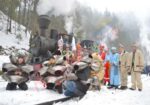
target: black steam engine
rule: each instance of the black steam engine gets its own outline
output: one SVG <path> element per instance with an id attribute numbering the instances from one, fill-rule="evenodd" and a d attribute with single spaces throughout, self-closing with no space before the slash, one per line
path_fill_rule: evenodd
<path id="1" fill-rule="evenodd" d="M 48 27 L 50 23 L 50 21 L 49 16 L 45 15 L 41 15 L 40 17 L 39 15 L 39 21 L 38 19 L 39 23 L 40 32 L 39 34 L 34 36 L 35 37 L 31 39 L 30 46 L 30 52 L 32 55 L 31 63 L 41 63 L 46 60 L 50 58 L 54 54 L 58 47 L 57 45 L 57 41 L 59 40 L 62 35 L 64 40 L 64 41 L 70 44 L 72 40 L 72 35 L 60 34 L 58 34 L 57 30 L 52 29 L 49 33 L 48 31 Z"/>

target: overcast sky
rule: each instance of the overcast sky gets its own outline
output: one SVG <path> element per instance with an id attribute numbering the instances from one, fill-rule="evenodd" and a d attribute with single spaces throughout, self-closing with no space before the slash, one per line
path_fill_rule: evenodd
<path id="1" fill-rule="evenodd" d="M 100 11 L 101 12 L 105 12 L 103 11 L 107 10 L 111 12 L 123 13 L 126 12 L 133 12 L 139 19 L 140 20 L 147 20 L 147 18 L 150 18 L 150 0 L 76 0 L 78 1 L 83 5 L 89 6 L 90 7 L 94 10 Z M 54 8 L 53 14 L 55 14 L 57 16 L 61 14 L 63 15 L 67 15 L 70 12 L 76 7 L 74 3 L 75 0 L 40 0 L 40 4 L 37 9 L 37 11 L 39 15 L 44 14 L 46 14 L 49 10 L 53 10 Z"/>
<path id="2" fill-rule="evenodd" d="M 149 17 L 150 17 L 150 0 L 78 0 L 81 4 L 90 6 L 92 9 L 97 10 L 101 12 L 105 12 L 103 11 L 107 10 L 111 12 L 118 12 L 116 13 L 125 12 L 133 12 L 140 20 L 144 20 Z"/>
<path id="3" fill-rule="evenodd" d="M 107 9 L 114 12 L 130 11 L 138 12 L 142 12 L 146 10 L 150 9 L 150 0 L 77 0 L 80 2 L 85 5 L 87 5 L 93 8 L 94 9 L 101 11 L 103 11 Z"/>

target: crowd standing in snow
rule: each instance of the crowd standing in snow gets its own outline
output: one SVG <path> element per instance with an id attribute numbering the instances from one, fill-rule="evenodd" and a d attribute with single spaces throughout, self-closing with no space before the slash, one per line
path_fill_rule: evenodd
<path id="1" fill-rule="evenodd" d="M 101 90 L 101 85 L 106 85 L 110 89 L 114 88 L 123 90 L 128 88 L 128 81 L 127 79 L 129 71 L 131 73 L 132 85 L 131 90 L 135 90 L 136 88 L 140 91 L 142 91 L 141 73 L 144 67 L 144 60 L 142 52 L 138 48 L 138 46 L 135 42 L 132 46 L 133 51 L 129 53 L 125 49 L 124 45 L 120 44 L 118 48 L 114 47 L 113 46 L 110 50 L 106 50 L 104 45 L 101 44 L 99 47 L 99 51 L 91 51 L 85 47 L 81 47 L 80 43 L 76 43 L 76 50 L 71 50 L 72 46 L 67 44 L 64 49 L 64 45 L 63 41 L 59 40 L 58 43 L 58 50 L 54 54 L 49 60 L 43 62 L 41 70 L 39 70 L 38 74 L 41 78 L 40 80 L 45 82 L 46 89 L 53 90 L 61 94 L 63 93 L 67 96 L 81 96 L 86 94 L 87 90 Z M 18 85 L 20 89 L 25 90 L 29 89 L 26 83 L 30 78 L 30 77 L 34 72 L 33 66 L 28 64 L 29 54 L 25 52 L 21 52 L 17 51 L 17 53 L 10 55 L 10 59 L 11 63 L 3 63 L 3 78 L 8 81 L 8 85 L 6 86 L 6 90 L 17 90 L 16 86 Z"/>

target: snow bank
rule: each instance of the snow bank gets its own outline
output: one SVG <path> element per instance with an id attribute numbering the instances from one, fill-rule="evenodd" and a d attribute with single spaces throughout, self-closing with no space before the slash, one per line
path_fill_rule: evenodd
<path id="1" fill-rule="evenodd" d="M 0 56 L 0 71 L 3 69 L 1 68 L 3 63 L 9 63 L 10 62 L 9 57 L 10 56 Z"/>
<path id="2" fill-rule="evenodd" d="M 25 33 L 25 27 L 21 25 L 20 25 L 16 22 L 12 20 L 12 31 L 11 33 L 7 33 L 7 21 L 8 17 L 2 12 L 0 10 L 0 37 L 1 35 L 0 40 L 0 46 L 4 47 L 5 48 L 15 46 L 13 47 L 20 48 L 24 48 L 28 49 L 29 47 L 29 40 L 30 36 L 29 32 Z M 21 38 L 20 36 L 21 34 Z"/>
<path id="3" fill-rule="evenodd" d="M 0 45 L 4 47 L 4 48 L 13 47 L 13 46 L 17 48 L 23 48 L 28 49 L 29 47 L 29 37 L 23 37 L 23 40 L 19 41 L 19 40 L 15 38 L 17 37 L 13 34 L 8 34 L 8 35 L 5 33 L 1 31 L 0 32 L 0 37 L 1 35 L 0 40 Z"/>

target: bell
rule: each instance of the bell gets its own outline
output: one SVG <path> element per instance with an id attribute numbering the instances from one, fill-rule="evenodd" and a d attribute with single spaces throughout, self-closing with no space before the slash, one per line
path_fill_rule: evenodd
<path id="1" fill-rule="evenodd" d="M 78 62 L 74 64 L 74 68 L 78 66 L 78 70 L 83 70 L 84 69 L 89 65 L 87 63 L 83 62 Z"/>
<path id="2" fill-rule="evenodd" d="M 101 70 L 100 69 L 100 66 L 98 64 L 94 63 L 92 63 L 91 66 L 92 70 L 97 71 Z"/>

